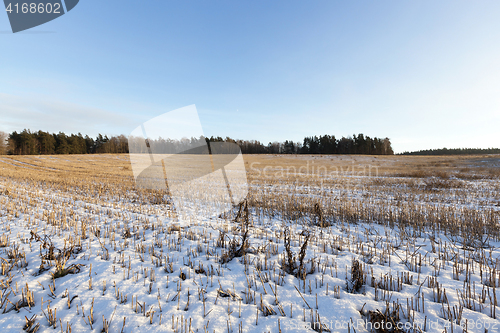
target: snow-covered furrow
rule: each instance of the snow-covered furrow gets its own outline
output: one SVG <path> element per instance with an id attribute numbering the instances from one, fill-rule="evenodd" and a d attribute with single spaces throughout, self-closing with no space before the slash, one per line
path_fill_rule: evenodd
<path id="1" fill-rule="evenodd" d="M 99 198 L 54 190 L 42 185 L 35 188 L 19 182 L 16 188 L 0 183 L 0 232 L 2 271 L 0 278 L 0 329 L 4 332 L 20 332 L 28 319 L 36 315 L 34 325 L 40 324 L 38 332 L 68 331 L 77 332 L 102 331 L 108 321 L 110 332 L 282 332 L 313 332 L 320 320 L 324 331 L 341 332 L 368 332 L 370 316 L 378 309 L 383 312 L 388 302 L 402 304 L 398 311 L 401 324 L 434 332 L 449 331 L 462 332 L 466 324 L 468 332 L 500 332 L 500 322 L 492 315 L 499 309 L 489 303 L 496 301 L 500 284 L 500 258 L 499 242 L 491 240 L 488 248 L 465 249 L 447 235 L 412 230 L 391 229 L 381 225 L 339 223 L 325 228 L 285 222 L 276 217 L 257 215 L 251 211 L 247 222 L 240 220 L 200 217 L 187 220 L 178 220 L 169 207 L 128 201 L 115 202 L 104 194 Z M 297 256 L 293 260 L 298 266 L 300 250 L 309 234 L 304 260 L 306 276 L 304 280 L 284 271 L 288 259 L 284 239 L 285 227 L 291 234 L 290 251 Z M 50 259 L 50 243 L 54 246 L 54 255 L 73 246 L 64 268 L 70 268 L 70 274 L 54 278 L 56 259 Z M 220 260 L 231 251 L 231 244 L 239 245 L 248 226 L 247 254 L 228 261 Z M 359 291 L 351 292 L 354 263 L 357 259 L 362 265 L 364 280 Z M 27 287 L 33 294 L 34 305 L 20 307 Z M 472 295 L 464 296 L 470 285 Z M 193 216 L 200 207 L 192 206 Z M 55 318 L 50 328 L 51 314 Z"/>

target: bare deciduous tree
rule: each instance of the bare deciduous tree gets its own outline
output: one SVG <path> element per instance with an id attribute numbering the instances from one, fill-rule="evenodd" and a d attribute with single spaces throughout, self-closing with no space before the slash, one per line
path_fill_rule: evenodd
<path id="1" fill-rule="evenodd" d="M 7 141 L 8 135 L 4 132 L 0 131 L 0 155 L 8 153 L 7 152 Z"/>

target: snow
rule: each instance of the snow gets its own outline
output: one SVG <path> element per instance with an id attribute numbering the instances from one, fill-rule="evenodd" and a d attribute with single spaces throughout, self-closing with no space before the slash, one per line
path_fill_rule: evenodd
<path id="1" fill-rule="evenodd" d="M 196 216 L 199 208 L 192 204 L 193 218 L 183 220 L 172 216 L 171 206 L 136 203 L 129 198 L 118 201 L 97 199 L 89 193 L 87 197 L 72 192 L 18 181 L 14 189 L 10 180 L 0 178 L 0 234 L 9 238 L 9 245 L 0 249 L 3 264 L 9 263 L 8 254 L 14 248 L 25 255 L 27 267 L 13 267 L 9 274 L 0 276 L 0 303 L 6 299 L 15 304 L 21 297 L 21 289 L 27 285 L 34 294 L 35 306 L 9 310 L 14 306 L 5 301 L 0 314 L 0 332 L 20 332 L 26 321 L 34 315 L 40 326 L 38 332 L 55 332 L 46 319 L 49 309 L 57 309 L 56 331 L 65 331 L 70 324 L 72 332 L 100 332 L 103 328 L 103 318 L 109 322 L 109 332 L 241 332 L 270 332 L 313 332 L 310 319 L 318 314 L 322 323 L 333 332 L 347 332 L 354 327 L 357 332 L 368 332 L 366 318 L 360 311 L 384 310 L 387 302 L 400 302 L 403 306 L 401 322 L 421 328 L 426 324 L 427 332 L 442 332 L 446 326 L 450 333 L 450 322 L 444 319 L 447 305 L 435 301 L 434 289 L 428 285 L 433 278 L 444 288 L 451 308 L 460 304 L 460 293 L 464 288 L 466 273 L 460 272 L 457 280 L 454 275 L 455 261 L 462 270 L 468 262 L 473 268 L 468 279 L 475 287 L 473 295 L 481 311 L 464 308 L 460 325 L 453 324 L 453 332 L 462 332 L 466 321 L 468 332 L 500 332 L 500 321 L 490 317 L 492 309 L 488 301 L 482 305 L 477 300 L 485 289 L 498 298 L 498 290 L 485 286 L 489 271 L 479 269 L 479 258 L 489 258 L 489 266 L 500 270 L 500 242 L 492 240 L 489 248 L 465 250 L 452 236 L 437 231 L 433 234 L 410 230 L 391 229 L 383 225 L 359 222 L 354 224 L 337 223 L 325 228 L 313 227 L 289 221 L 279 216 L 262 216 L 251 209 L 249 242 L 252 247 L 246 257 L 238 257 L 222 264 L 219 259 L 227 249 L 216 245 L 220 233 L 225 232 L 226 241 L 241 238 L 241 222 L 215 217 Z M 82 234 L 81 221 L 88 224 L 86 238 L 81 241 L 81 251 L 72 254 L 65 266 L 80 264 L 80 272 L 52 280 L 53 267 L 37 276 L 41 259 L 41 242 L 31 239 L 30 232 L 41 236 L 48 235 L 56 248 L 63 249 L 70 239 Z M 317 269 L 303 281 L 289 274 L 279 276 L 285 249 L 282 231 L 288 226 L 293 236 L 290 249 L 297 254 L 304 240 L 301 234 L 306 228 L 313 235 L 304 260 L 309 266 L 313 258 Z M 359 292 L 348 293 L 345 281 L 351 278 L 350 268 L 355 258 L 367 266 L 367 281 Z M 371 286 L 372 273 L 377 282 L 391 276 L 396 279 L 404 273 L 412 275 L 412 284 L 403 283 L 400 291 L 387 291 Z M 483 202 L 484 206 L 499 211 L 486 197 L 463 197 L 463 207 L 476 206 Z M 425 310 L 412 312 L 413 321 L 408 319 L 406 302 L 414 302 L 423 293 Z M 303 186 L 304 196 L 326 195 L 317 189 Z M 261 310 L 261 297 L 264 304 L 270 306 L 277 314 L 266 316 Z M 363 187 L 349 194 L 360 199 L 370 188 Z M 494 184 L 485 180 L 473 186 L 494 189 Z M 240 297 L 221 297 L 218 289 L 232 292 Z M 288 193 L 289 187 L 276 185 L 271 190 Z M 327 195 L 342 197 L 346 192 L 339 189 Z M 422 258 L 422 265 L 414 266 L 409 258 Z M 87 321 L 93 303 L 93 329 Z M 374 204 L 391 198 L 381 197 L 373 200 Z M 446 207 L 447 203 L 435 200 L 438 207 Z M 127 238 L 124 233 L 128 227 L 133 236 Z M 196 273 L 201 269 L 214 274 Z M 120 294 L 128 299 L 122 304 Z M 248 295 L 256 298 L 247 303 Z M 55 284 L 54 296 L 49 290 Z M 426 197 L 421 202 L 433 201 Z M 68 298 L 73 301 L 68 309 Z"/>

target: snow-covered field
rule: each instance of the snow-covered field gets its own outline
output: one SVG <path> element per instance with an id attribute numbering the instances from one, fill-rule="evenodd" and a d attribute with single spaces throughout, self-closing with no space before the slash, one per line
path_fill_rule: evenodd
<path id="1" fill-rule="evenodd" d="M 447 176 L 433 177 L 429 174 L 437 165 L 425 169 L 420 177 L 402 175 L 405 163 L 422 164 L 422 160 L 400 157 L 387 158 L 359 157 L 356 164 L 377 163 L 377 174 L 362 173 L 352 166 L 352 157 L 313 157 L 327 166 L 339 165 L 340 174 L 276 174 L 288 166 L 300 166 L 308 160 L 303 156 L 293 160 L 270 156 L 246 158 L 251 191 L 247 201 L 223 216 L 207 216 L 193 203 L 191 218 L 178 218 L 166 193 L 135 190 L 125 155 L 103 156 L 67 156 L 51 158 L 21 157 L 1 157 L 0 169 L 0 332 L 93 332 L 371 332 L 492 332 L 500 332 L 500 322 L 497 318 L 500 280 L 499 197 L 500 182 L 496 172 L 490 172 L 483 159 L 463 161 L 472 170 L 476 164 L 486 173 L 471 176 L 458 166 L 446 165 Z"/>

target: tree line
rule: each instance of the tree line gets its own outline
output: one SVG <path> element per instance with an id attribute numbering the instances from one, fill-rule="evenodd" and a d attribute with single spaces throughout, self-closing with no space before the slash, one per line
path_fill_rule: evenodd
<path id="1" fill-rule="evenodd" d="M 223 142 L 233 142 L 239 145 L 243 154 L 358 154 L 381 155 L 393 155 L 394 153 L 389 138 L 380 139 L 359 134 L 338 139 L 333 135 L 312 136 L 304 138 L 302 142 L 295 142 L 291 140 L 287 140 L 283 142 L 269 142 L 266 146 L 257 140 L 234 140 L 230 138 L 223 139 L 220 137 L 211 137 L 208 141 Z"/>
<path id="2" fill-rule="evenodd" d="M 83 136 L 81 133 L 68 135 L 62 132 L 55 134 L 41 131 L 33 132 L 25 129 L 21 132 L 13 132 L 8 135 L 0 134 L 0 139 L 3 138 L 0 149 L 0 152 L 16 155 L 31 155 L 78 154 L 109 153 L 128 153 L 128 139 L 123 135 L 110 137 L 99 134 L 95 139 L 88 136 Z"/>
<path id="3" fill-rule="evenodd" d="M 333 135 L 312 136 L 304 138 L 302 142 L 295 142 L 291 140 L 270 142 L 266 145 L 257 140 L 236 140 L 228 137 L 192 138 L 185 138 L 181 140 L 177 140 L 158 138 L 154 140 L 149 139 L 146 146 L 143 138 L 128 138 L 123 135 L 110 137 L 100 134 L 94 139 L 87 135 L 83 136 L 81 133 L 68 135 L 62 132 L 52 134 L 44 131 L 32 132 L 26 129 L 21 132 L 14 132 L 7 135 L 0 131 L 0 154 L 24 155 L 81 154 L 108 153 L 129 153 L 129 147 L 132 152 L 146 152 L 148 145 L 154 152 L 169 153 L 177 153 L 182 152 L 191 147 L 200 147 L 203 141 L 210 142 L 228 142 L 238 144 L 243 154 L 355 154 L 388 155 L 394 154 L 389 138 L 373 138 L 360 134 L 338 139 Z"/>

